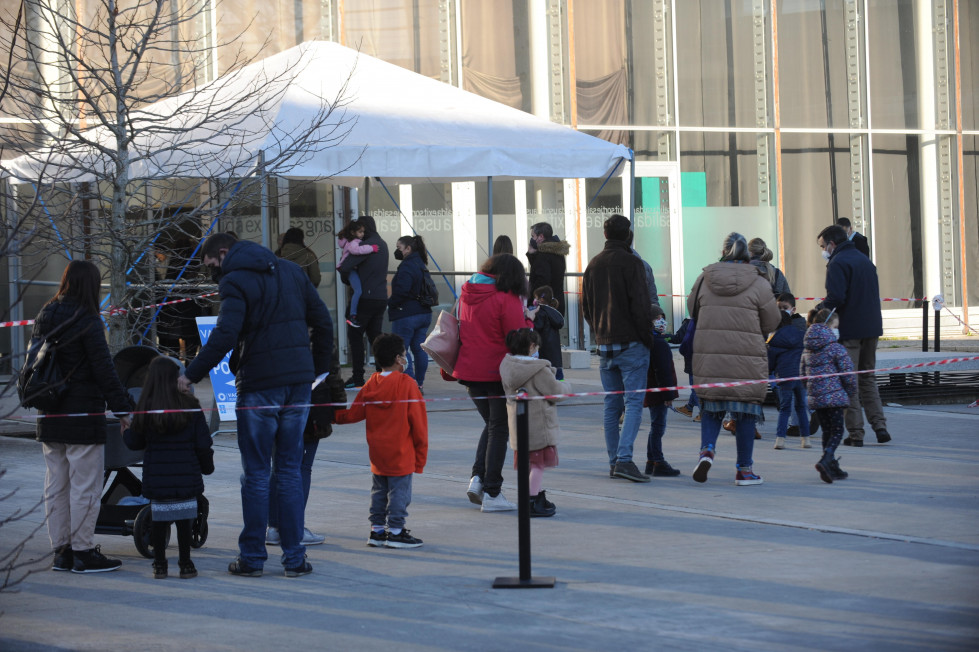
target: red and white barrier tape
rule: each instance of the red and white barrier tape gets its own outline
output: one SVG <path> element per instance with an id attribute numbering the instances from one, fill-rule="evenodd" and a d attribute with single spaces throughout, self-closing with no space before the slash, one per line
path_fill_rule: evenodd
<path id="1" fill-rule="evenodd" d="M 520 395 L 507 395 L 479 397 L 480 400 L 525 398 L 529 400 L 549 400 L 570 398 L 603 396 L 636 393 L 651 393 L 708 388 L 725 388 L 759 384 L 777 383 L 849 375 L 866 374 L 935 366 L 979 360 L 979 356 L 969 356 L 883 368 L 807 376 L 800 376 L 784 378 L 744 380 L 725 382 L 650 388 L 635 390 L 599 391 L 536 396 Z M 409 399 L 393 401 L 364 401 L 363 405 L 389 405 L 395 403 L 428 403 L 458 401 L 469 401 L 470 397 L 457 397 Z M 238 407 L 235 410 L 253 410 L 313 407 L 346 407 L 348 403 L 311 403 L 280 406 L 274 405 Z M 10 419 L 33 420 L 45 418 L 66 418 L 96 416 L 104 416 L 110 413 L 75 413 L 11 416 Z M 201 411 L 197 408 L 187 409 L 153 410 L 141 412 L 147 414 L 162 414 Z M 134 411 L 128 414 L 137 414 L 142 413 Z M 968 407 L 977 407 L 975 403 Z M 213 411 L 217 407 L 207 409 Z"/>
<path id="2" fill-rule="evenodd" d="M 880 298 L 880 302 L 922 302 L 930 300 L 927 297 L 923 298 Z M 825 297 L 794 297 L 798 301 L 821 301 L 825 299 Z M 687 297 L 690 295 L 684 294 L 657 294 L 658 297 L 681 298 Z M 579 295 L 583 293 L 576 291 L 566 291 L 565 294 L 572 294 Z"/>
<path id="3" fill-rule="evenodd" d="M 979 330 L 975 329 L 965 322 L 957 315 L 953 312 L 949 308 L 941 297 L 936 297 L 936 301 L 954 318 L 963 326 L 974 333 L 979 334 Z"/>
<path id="4" fill-rule="evenodd" d="M 110 307 L 109 309 L 101 312 L 100 314 L 113 316 L 124 314 L 128 312 L 137 312 L 162 306 L 167 306 L 201 299 L 216 296 L 219 292 L 211 292 L 202 294 L 198 296 L 185 298 L 137 307 L 131 310 L 123 308 Z M 36 320 L 19 320 L 17 321 L 0 322 L 0 328 L 6 327 L 25 326 L 33 325 Z"/>

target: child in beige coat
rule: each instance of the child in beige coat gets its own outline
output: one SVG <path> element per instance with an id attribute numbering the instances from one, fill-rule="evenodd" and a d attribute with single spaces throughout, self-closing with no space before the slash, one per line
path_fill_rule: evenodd
<path id="1" fill-rule="evenodd" d="M 548 361 L 537 357 L 541 337 L 533 330 L 524 328 L 512 331 L 506 336 L 506 344 L 510 352 L 501 362 L 500 373 L 504 390 L 509 397 L 523 387 L 529 396 L 549 396 L 571 392 L 569 385 L 556 379 L 555 370 Z M 528 401 L 530 488 L 530 517 L 552 517 L 556 511 L 554 504 L 548 501 L 541 487 L 544 468 L 558 466 L 557 444 L 559 429 L 556 406 L 560 398 Z M 517 467 L 516 416 L 516 401 L 508 397 L 507 404 L 511 447 L 514 451 L 514 466 Z"/>

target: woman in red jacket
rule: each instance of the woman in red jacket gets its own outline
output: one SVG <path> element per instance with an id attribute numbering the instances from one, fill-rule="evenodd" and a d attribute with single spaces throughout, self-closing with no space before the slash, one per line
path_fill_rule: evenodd
<path id="1" fill-rule="evenodd" d="M 471 503 L 480 504 L 483 512 L 516 510 L 517 506 L 502 495 L 502 470 L 505 460 L 509 435 L 506 399 L 500 398 L 504 393 L 499 367 L 508 350 L 505 343 L 506 334 L 514 329 L 532 328 L 537 309 L 526 308 L 527 285 L 524 266 L 511 254 L 497 254 L 488 259 L 463 287 L 459 303 L 459 315 L 461 347 L 453 374 L 466 388 L 485 424 L 478 443 L 468 493 Z"/>

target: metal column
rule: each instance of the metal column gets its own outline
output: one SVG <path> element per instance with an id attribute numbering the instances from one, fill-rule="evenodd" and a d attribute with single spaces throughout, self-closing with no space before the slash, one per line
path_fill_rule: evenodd
<path id="1" fill-rule="evenodd" d="M 564 29 L 563 18 L 566 14 L 566 0 L 547 0 L 548 55 L 550 74 L 550 120 L 565 125 L 570 117 L 566 115 L 565 95 L 566 91 L 564 76 L 565 69 L 563 44 L 564 44 Z"/>
<path id="2" fill-rule="evenodd" d="M 953 149 L 953 135 L 936 135 L 938 164 L 939 216 L 941 271 L 940 289 L 947 303 L 955 303 L 957 286 L 955 276 L 955 201 Z M 953 106 L 950 84 L 952 77 L 950 63 L 952 59 L 950 49 L 953 45 L 949 38 L 948 0 L 933 0 L 933 31 L 935 79 L 936 129 L 949 130 L 954 128 L 952 116 Z"/>
<path id="3" fill-rule="evenodd" d="M 656 0 L 653 15 L 653 58 L 655 74 L 654 79 L 655 103 L 658 125 L 665 128 L 671 126 L 673 122 L 672 117 L 670 91 L 670 60 L 667 35 L 671 20 L 670 12 L 671 6 L 669 0 Z M 657 148 L 658 160 L 665 161 L 671 160 L 671 138 L 669 132 L 661 132 L 657 137 Z"/>
<path id="4" fill-rule="evenodd" d="M 752 0 L 752 48 L 755 84 L 755 126 L 761 130 L 769 127 L 767 58 L 767 36 L 765 26 L 765 0 Z M 759 133 L 756 137 L 758 197 L 758 206 L 771 206 L 770 182 L 769 141 L 767 133 Z"/>
<path id="5" fill-rule="evenodd" d="M 446 84 L 462 86 L 455 83 L 459 80 L 454 72 L 455 65 L 453 28 L 456 22 L 456 13 L 455 0 L 440 0 L 438 7 L 439 12 L 438 19 L 439 50 L 440 58 L 440 80 Z M 419 34 L 414 36 L 418 38 Z"/>
<path id="6" fill-rule="evenodd" d="M 859 0 L 844 0 L 845 20 L 844 18 L 845 36 L 844 40 L 847 77 L 848 126 L 852 129 L 863 129 L 868 127 L 864 118 L 865 95 L 864 74 L 865 64 L 864 49 L 861 42 L 862 31 L 860 21 Z M 851 134 L 849 137 L 850 159 L 852 227 L 856 230 L 866 232 L 865 217 L 865 192 L 867 181 L 865 171 L 865 134 Z"/>

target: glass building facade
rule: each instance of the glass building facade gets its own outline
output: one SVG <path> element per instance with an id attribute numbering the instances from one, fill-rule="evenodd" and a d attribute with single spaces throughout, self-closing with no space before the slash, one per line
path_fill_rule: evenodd
<path id="1" fill-rule="evenodd" d="M 670 318 L 683 318 L 683 298 L 703 266 L 717 258 L 724 235 L 733 230 L 766 240 L 798 297 L 822 296 L 824 272 L 815 235 L 837 218 L 847 217 L 868 237 L 884 297 L 913 298 L 941 294 L 950 307 L 979 306 L 979 44 L 979 3 L 959 0 L 371 0 L 244 0 L 216 3 L 203 36 L 218 44 L 233 37 L 238 50 L 215 48 L 210 78 L 218 77 L 235 56 L 264 57 L 311 39 L 336 41 L 415 72 L 635 150 L 635 178 L 503 182 L 432 183 L 345 189 L 326 181 L 300 183 L 283 178 L 272 185 L 268 227 L 273 236 L 294 225 L 304 230 L 325 275 L 319 290 L 337 316 L 345 297 L 334 276 L 336 230 L 358 212 L 370 211 L 388 243 L 415 230 L 426 238 L 434 261 L 455 287 L 489 255 L 494 237 L 508 234 L 522 254 L 531 224 L 547 220 L 573 246 L 568 260 L 569 324 L 566 342 L 577 348 L 587 347 L 587 328 L 574 314 L 579 273 L 603 245 L 602 224 L 607 215 L 635 210 L 636 248 L 652 265 Z M 260 239 L 257 202 L 237 206 L 227 228 L 246 238 Z M 20 310 L 30 318 L 51 291 L 30 289 Z M 17 292 L 11 265 L 4 265 L 4 292 Z M 921 304 L 894 302 L 881 304 L 886 310 L 905 310 Z M 61 264 L 45 271 L 39 278 L 57 279 Z M 446 305 L 453 299 L 447 285 L 440 283 Z"/>

